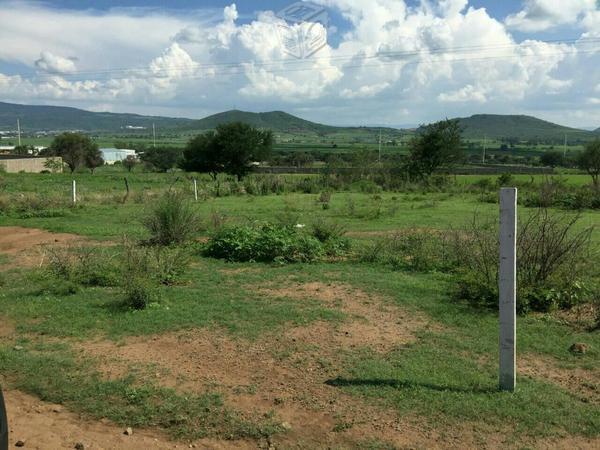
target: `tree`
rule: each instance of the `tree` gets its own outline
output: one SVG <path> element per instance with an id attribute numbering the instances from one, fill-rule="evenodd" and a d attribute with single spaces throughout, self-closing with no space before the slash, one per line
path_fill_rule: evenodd
<path id="1" fill-rule="evenodd" d="M 578 156 L 577 164 L 580 169 L 587 171 L 592 178 L 593 183 L 596 188 L 600 187 L 599 181 L 600 173 L 600 138 L 597 138 L 586 144 L 583 152 Z"/>
<path id="2" fill-rule="evenodd" d="M 81 166 L 85 165 L 93 169 L 99 165 L 101 165 L 100 160 L 102 160 L 100 152 L 96 143 L 92 141 L 89 137 L 79 133 L 65 132 L 55 137 L 50 147 L 42 153 L 51 156 L 60 156 L 68 167 L 72 173 Z M 93 167 L 87 165 L 91 164 Z"/>
<path id="3" fill-rule="evenodd" d="M 273 141 L 273 136 L 271 130 L 261 130 L 244 123 L 236 122 L 227 124 L 218 125 L 216 131 L 197 136 L 190 141 L 184 152 L 180 167 L 188 171 L 208 172 L 215 180 L 218 173 L 223 172 L 236 176 L 239 181 L 252 170 L 253 163 L 266 160 L 270 157 Z"/>
<path id="4" fill-rule="evenodd" d="M 161 172 L 166 172 L 174 167 L 180 161 L 182 154 L 182 149 L 174 147 L 154 147 L 145 149 L 141 156 L 141 160 L 149 164 L 157 170 Z"/>
<path id="5" fill-rule="evenodd" d="M 540 156 L 540 161 L 542 165 L 551 167 L 553 168 L 559 166 L 563 166 L 565 163 L 565 158 L 561 152 L 553 151 L 547 151 Z"/>
<path id="6" fill-rule="evenodd" d="M 222 153 L 217 146 L 214 132 L 211 131 L 204 134 L 197 135 L 189 141 L 183 153 L 183 159 L 180 166 L 183 170 L 197 172 L 209 173 L 214 181 L 216 181 L 218 173 L 224 171 L 225 166 Z"/>
<path id="7" fill-rule="evenodd" d="M 89 148 L 86 152 L 84 159 L 85 166 L 90 169 L 91 173 L 93 174 L 96 168 L 104 164 L 104 160 L 100 151 L 96 145 L 95 148 Z"/>
<path id="8" fill-rule="evenodd" d="M 122 165 L 126 168 L 128 172 L 131 172 L 137 163 L 137 158 L 133 155 L 129 155 L 123 160 L 122 161 Z"/>
<path id="9" fill-rule="evenodd" d="M 418 133 L 411 141 L 409 145 L 410 151 L 410 155 L 409 170 L 415 175 L 421 178 L 426 178 L 432 174 L 438 168 L 455 164 L 463 158 L 463 153 L 461 145 L 461 130 L 458 119 L 450 120 L 446 119 L 435 123 L 420 127 Z"/>
<path id="10" fill-rule="evenodd" d="M 217 148 L 221 151 L 224 164 L 224 171 L 231 175 L 235 175 L 239 181 L 252 170 L 252 163 L 262 161 L 268 159 L 271 153 L 273 142 L 273 133 L 269 130 L 260 130 L 248 124 L 237 122 L 217 126 L 215 137 Z"/>

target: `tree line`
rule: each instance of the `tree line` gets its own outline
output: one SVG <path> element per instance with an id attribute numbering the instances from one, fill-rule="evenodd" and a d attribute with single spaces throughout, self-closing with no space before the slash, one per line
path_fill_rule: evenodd
<path id="1" fill-rule="evenodd" d="M 234 176 L 239 180 L 251 172 L 255 165 L 272 158 L 274 139 L 271 130 L 262 130 L 245 123 L 235 122 L 216 126 L 215 130 L 200 134 L 190 139 L 184 149 L 173 147 L 138 147 L 136 151 L 143 162 L 160 171 L 165 171 L 177 167 L 185 171 L 207 173 L 215 180 L 220 172 Z M 459 121 L 455 119 L 448 119 L 421 126 L 409 144 L 409 155 L 401 159 L 388 161 L 389 165 L 395 166 L 415 181 L 425 181 L 435 172 L 441 169 L 447 169 L 466 160 Z M 82 167 L 92 170 L 104 163 L 98 145 L 86 135 L 68 132 L 57 136 L 43 154 L 50 156 L 60 156 L 72 172 Z M 600 175 L 600 138 L 586 144 L 584 151 L 577 155 L 575 162 L 579 168 L 589 173 L 597 187 Z M 369 168 L 373 162 L 373 153 L 366 151 L 357 151 L 352 154 L 352 167 Z M 561 164 L 563 157 L 559 152 L 546 152 L 541 156 L 542 163 L 554 167 Z M 311 156 L 301 152 L 289 158 L 300 166 L 307 163 Z M 121 163 L 131 171 L 137 162 L 135 158 L 128 158 Z"/>

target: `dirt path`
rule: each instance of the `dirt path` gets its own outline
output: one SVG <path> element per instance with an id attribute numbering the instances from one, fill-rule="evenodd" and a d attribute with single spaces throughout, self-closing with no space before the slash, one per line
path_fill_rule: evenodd
<path id="1" fill-rule="evenodd" d="M 244 449 L 257 448 L 254 443 L 239 441 L 235 443 L 229 442 L 220 442 L 213 440 L 202 440 L 191 443 L 175 442 L 167 440 L 164 436 L 144 430 L 134 430 L 131 436 L 123 434 L 125 429 L 105 421 L 88 421 L 68 411 L 60 405 L 43 402 L 36 398 L 18 391 L 4 391 L 9 422 L 9 448 L 15 448 L 16 441 L 22 441 L 25 449 L 47 450 L 74 449 L 77 443 L 83 444 L 85 450 L 120 450 L 124 449 L 133 450 L 188 448 L 209 449 Z"/>
<path id="2" fill-rule="evenodd" d="M 84 237 L 78 235 L 65 233 L 55 233 L 39 229 L 14 226 L 8 227 L 0 227 L 0 254 L 8 255 L 9 261 L 5 266 L 16 267 L 28 267 L 39 266 L 43 260 L 43 246 L 47 245 L 64 246 L 80 244 L 88 242 Z"/>

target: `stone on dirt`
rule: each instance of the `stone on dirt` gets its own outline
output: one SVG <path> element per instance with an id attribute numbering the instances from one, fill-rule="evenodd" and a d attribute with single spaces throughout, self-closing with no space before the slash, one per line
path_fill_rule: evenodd
<path id="1" fill-rule="evenodd" d="M 133 433 L 133 431 L 131 427 L 127 427 L 124 432 L 125 435 L 131 436 Z"/>

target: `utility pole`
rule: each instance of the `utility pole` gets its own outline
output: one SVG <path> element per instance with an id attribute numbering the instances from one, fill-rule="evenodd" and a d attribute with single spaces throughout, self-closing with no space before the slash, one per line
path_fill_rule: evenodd
<path id="1" fill-rule="evenodd" d="M 20 121 L 17 117 L 17 123 L 18 141 L 18 145 L 21 146 L 21 134 L 20 125 Z"/>
<path id="2" fill-rule="evenodd" d="M 156 136 L 155 129 L 155 125 L 153 122 L 152 126 L 153 134 L 153 146 L 155 149 L 156 143 Z"/>
<path id="3" fill-rule="evenodd" d="M 564 140 L 563 153 L 563 157 L 566 158 L 567 148 L 567 135 L 565 132 Z"/>
<path id="4" fill-rule="evenodd" d="M 378 157 L 378 162 L 380 165 L 381 161 L 381 153 L 382 137 L 382 133 L 380 128 L 379 133 L 379 140 Z"/>
<path id="5" fill-rule="evenodd" d="M 482 163 L 485 164 L 486 157 L 486 153 L 487 137 L 485 134 L 484 137 L 483 152 L 482 159 Z"/>

